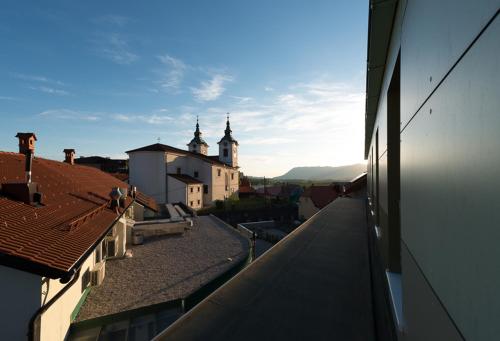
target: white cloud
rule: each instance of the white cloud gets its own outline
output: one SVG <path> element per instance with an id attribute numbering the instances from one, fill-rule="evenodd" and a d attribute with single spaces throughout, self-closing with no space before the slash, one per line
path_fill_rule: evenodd
<path id="1" fill-rule="evenodd" d="M 293 142 L 295 142 L 295 139 L 292 139 L 284 137 L 271 137 L 269 138 L 253 138 L 242 140 L 239 141 L 240 144 L 245 145 L 272 145 L 285 144 Z"/>
<path id="2" fill-rule="evenodd" d="M 4 100 L 15 101 L 19 100 L 18 98 L 9 96 L 0 96 L 0 100 Z"/>
<path id="3" fill-rule="evenodd" d="M 169 91 L 174 91 L 178 89 L 183 79 L 184 75 L 187 65 L 181 60 L 173 57 L 167 54 L 158 57 L 158 59 L 168 68 L 166 74 L 164 74 L 162 79 L 158 83 L 164 90 Z"/>
<path id="4" fill-rule="evenodd" d="M 199 101 L 212 101 L 218 98 L 224 93 L 225 89 L 224 84 L 230 81 L 232 81 L 232 77 L 228 75 L 224 74 L 217 74 L 212 77 L 212 79 L 208 81 L 202 81 L 198 88 L 192 87 L 191 90 L 195 98 Z"/>
<path id="5" fill-rule="evenodd" d="M 33 90 L 39 91 L 53 95 L 66 96 L 71 94 L 65 90 L 52 88 L 53 87 L 41 86 L 30 86 L 29 88 Z"/>
<path id="6" fill-rule="evenodd" d="M 267 92 L 271 92 L 274 91 L 274 88 L 267 86 L 263 89 Z"/>
<path id="7" fill-rule="evenodd" d="M 11 73 L 11 75 L 15 78 L 23 80 L 30 81 L 45 83 L 55 85 L 61 86 L 65 86 L 65 83 L 61 82 L 61 81 L 48 78 L 44 76 L 36 75 L 32 75 L 16 73 Z"/>
<path id="8" fill-rule="evenodd" d="M 40 117 L 56 119 L 71 120 L 96 121 L 98 121 L 102 118 L 100 113 L 83 112 L 67 109 L 53 109 L 51 110 L 47 110 L 40 113 L 39 114 Z"/>
<path id="9" fill-rule="evenodd" d="M 103 57 L 112 61 L 117 64 L 126 65 L 130 64 L 134 62 L 138 59 L 137 55 L 130 51 L 128 40 L 122 35 L 117 33 L 111 33 L 103 36 L 96 42 L 98 46 L 98 53 Z"/>
<path id="10" fill-rule="evenodd" d="M 146 123 L 153 125 L 159 125 L 167 123 L 172 121 L 173 119 L 172 117 L 165 115 L 159 115 L 154 113 L 149 115 L 134 115 L 118 114 L 114 114 L 110 117 L 118 121 L 131 123 L 135 123 L 139 122 Z M 162 113 L 162 110 L 158 111 Z"/>

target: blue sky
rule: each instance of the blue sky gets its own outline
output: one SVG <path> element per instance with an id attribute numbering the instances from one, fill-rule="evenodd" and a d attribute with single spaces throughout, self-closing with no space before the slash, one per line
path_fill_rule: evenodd
<path id="1" fill-rule="evenodd" d="M 36 155 L 62 160 L 64 148 L 75 148 L 78 156 L 99 155 L 124 158 L 126 150 L 154 143 L 160 138 L 163 143 L 184 149 L 192 136 L 197 115 L 211 155 L 218 153 L 217 142 L 224 133 L 226 112 L 230 112 L 233 134 L 240 144 L 239 154 L 241 170 L 248 175 L 277 176 L 294 166 L 333 166 L 358 162 L 363 159 L 364 105 L 368 2 L 363 1 L 308 0 L 198 1 L 3 1 L 0 15 L 0 150 L 17 151 L 16 132 L 34 131 L 38 138 Z"/>

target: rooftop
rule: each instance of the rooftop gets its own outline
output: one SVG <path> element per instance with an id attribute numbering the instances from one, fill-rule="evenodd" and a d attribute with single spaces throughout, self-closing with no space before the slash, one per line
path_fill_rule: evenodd
<path id="1" fill-rule="evenodd" d="M 154 144 L 135 149 L 126 151 L 126 153 L 130 153 L 147 151 L 160 152 L 167 152 L 176 153 L 180 154 L 194 157 L 203 160 L 212 164 L 215 164 L 232 168 L 238 168 L 236 167 L 232 167 L 224 162 L 220 161 L 218 156 L 210 156 L 181 149 L 159 143 Z"/>
<path id="2" fill-rule="evenodd" d="M 340 340 L 375 340 L 377 332 L 375 324 L 370 263 L 369 241 L 364 199 L 338 198 L 272 248 L 241 272 L 174 323 L 154 340 L 216 340 L 250 340 L 267 339 L 280 340 L 299 339 L 310 340 L 334 338 Z"/>
<path id="3" fill-rule="evenodd" d="M 217 277 L 248 256 L 249 250 L 249 241 L 235 230 L 222 223 L 215 218 L 208 216 L 200 216 L 196 225 L 182 236 L 158 237 L 145 240 L 143 245 L 132 246 L 133 257 L 106 261 L 106 276 L 103 283 L 97 287 L 93 287 L 79 313 L 77 321 L 86 320 L 159 303 L 185 297 L 213 279 Z"/>
<path id="4" fill-rule="evenodd" d="M 312 185 L 305 190 L 302 196 L 310 198 L 313 202 L 316 207 L 321 209 L 337 198 L 338 194 L 334 186 L 331 185 L 327 186 L 316 186 Z"/>
<path id="5" fill-rule="evenodd" d="M 128 185 L 108 174 L 94 168 L 66 163 L 35 157 L 32 166 L 32 181 L 38 184 L 38 191 L 42 193 L 42 205 L 34 206 L 0 194 L 0 264 L 17 268 L 51 278 L 58 278 L 67 276 L 72 268 L 76 266 L 83 256 L 96 242 L 102 238 L 118 217 L 116 212 L 109 208 L 109 193 L 113 187 L 127 188 Z M 25 183 L 24 177 L 25 155 L 16 153 L 0 152 L 0 183 L 4 185 L 8 183 Z M 125 202 L 127 206 L 133 201 L 130 195 Z"/>
<path id="6" fill-rule="evenodd" d="M 198 179 L 195 178 L 185 174 L 175 174 L 169 173 L 168 175 L 184 183 L 189 184 L 202 184 L 203 182 Z"/>

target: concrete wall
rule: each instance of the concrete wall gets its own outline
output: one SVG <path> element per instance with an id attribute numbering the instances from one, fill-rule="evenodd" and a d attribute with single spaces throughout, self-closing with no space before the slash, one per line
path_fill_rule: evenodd
<path id="1" fill-rule="evenodd" d="M 165 153 L 161 152 L 155 152 L 143 151 L 141 152 L 133 152 L 129 154 L 129 183 L 138 188 L 138 190 L 155 199 L 159 203 L 166 203 L 166 178 Z"/>
<path id="2" fill-rule="evenodd" d="M 212 198 L 212 164 L 204 161 L 200 159 L 193 157 L 188 157 L 184 155 L 168 153 L 167 156 L 167 173 L 177 173 L 177 168 L 181 168 L 181 173 L 194 177 L 196 171 L 198 174 L 197 180 L 198 179 L 203 182 L 204 185 L 208 185 L 209 193 L 203 194 L 203 188 L 202 186 L 203 202 L 208 203 L 212 202 L 211 196 Z M 170 202 L 175 202 L 174 200 L 170 200 Z"/>
<path id="3" fill-rule="evenodd" d="M 211 201 L 219 200 L 223 200 L 232 196 L 233 195 L 237 195 L 239 187 L 239 171 L 226 167 L 222 166 L 213 166 L 212 177 L 212 194 Z M 220 175 L 218 174 L 220 169 Z"/>
<path id="4" fill-rule="evenodd" d="M 387 133 L 388 89 L 399 51 L 401 51 L 401 118 L 400 122 L 401 188 L 401 258 L 405 327 L 403 335 L 405 340 L 428 340 L 441 339 L 494 340 L 500 335 L 500 294 L 499 247 L 500 231 L 496 223 L 500 218 L 499 184 L 497 174 L 500 164 L 500 117 L 497 112 L 500 107 L 500 67 L 498 59 L 500 52 L 500 19 L 495 17 L 500 1 L 486 1 L 469 2 L 420 0 L 422 1 L 400 1 L 395 20 L 370 150 L 368 170 L 369 190 L 375 212 L 378 203 L 378 220 L 384 236 L 388 218 L 388 184 Z M 380 245 L 382 254 L 388 261 L 389 255 L 388 243 L 382 238 Z"/>
<path id="5" fill-rule="evenodd" d="M 186 205 L 194 209 L 199 209 L 203 207 L 203 185 L 201 184 L 198 184 L 194 185 L 189 185 L 187 189 L 187 201 Z"/>
<path id="6" fill-rule="evenodd" d="M 0 297 L 1 313 L 0 323 L 1 339 L 10 340 L 25 340 L 27 337 L 28 327 L 30 319 L 40 306 L 40 293 L 41 277 L 39 276 L 0 265 Z"/>
<path id="7" fill-rule="evenodd" d="M 170 176 L 168 176 L 168 180 L 169 202 L 172 203 L 181 202 L 185 204 L 186 204 L 187 198 L 187 184 L 174 178 Z"/>
<path id="8" fill-rule="evenodd" d="M 42 314 L 40 325 L 40 341 L 51 340 L 64 340 L 69 329 L 71 321 L 71 315 L 81 298 L 83 293 L 82 288 L 82 276 L 87 269 L 93 269 L 95 265 L 95 251 L 83 263 L 80 273 L 79 279 L 46 311 Z M 67 285 L 63 284 L 56 280 L 45 278 L 42 287 L 42 303 L 48 301 Z M 43 295 L 43 292 L 47 292 L 47 295 Z"/>

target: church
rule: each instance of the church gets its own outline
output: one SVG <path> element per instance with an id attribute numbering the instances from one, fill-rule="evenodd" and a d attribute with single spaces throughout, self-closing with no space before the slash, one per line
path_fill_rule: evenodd
<path id="1" fill-rule="evenodd" d="M 218 155 L 208 155 L 208 145 L 204 140 L 197 120 L 193 139 L 187 144 L 188 150 L 179 149 L 165 144 L 158 143 L 127 151 L 129 158 L 129 183 L 140 188 L 142 192 L 153 198 L 160 204 L 181 202 L 195 210 L 211 205 L 217 200 L 224 200 L 231 197 L 237 197 L 239 188 L 238 143 L 233 137 L 228 114 L 224 135 L 218 143 Z"/>

